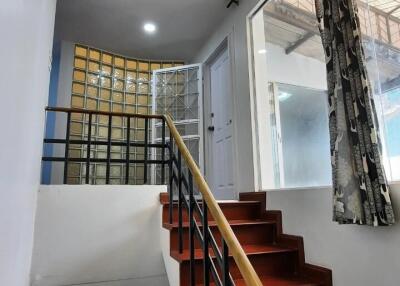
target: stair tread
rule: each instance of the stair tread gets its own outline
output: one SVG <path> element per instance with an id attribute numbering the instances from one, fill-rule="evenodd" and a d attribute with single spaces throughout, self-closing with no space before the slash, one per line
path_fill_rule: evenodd
<path id="1" fill-rule="evenodd" d="M 228 220 L 230 226 L 247 225 L 269 225 L 274 224 L 277 222 L 271 220 L 257 219 L 244 219 L 242 220 Z M 171 224 L 167 223 L 163 223 L 163 227 L 167 229 L 179 228 L 178 227 L 178 222 L 174 222 Z M 189 222 L 185 221 L 181 224 L 184 228 L 188 228 L 189 226 Z M 210 226 L 215 226 L 217 225 L 215 221 L 212 220 L 208 222 L 209 227 Z M 197 222 L 198 226 L 202 226 L 202 222 Z"/>
<path id="2" fill-rule="evenodd" d="M 273 244 L 246 244 L 241 246 L 246 254 L 247 255 L 269 254 L 280 253 L 288 253 L 292 252 L 297 251 L 297 249 Z M 176 250 L 171 251 L 171 256 L 180 262 L 185 261 L 190 261 L 190 253 L 189 249 L 184 249 L 181 254 Z M 203 250 L 198 247 L 195 251 L 195 260 L 199 260 L 203 258 Z M 211 250 L 210 253 L 214 253 Z M 210 255 L 213 257 L 216 255 Z M 228 255 L 231 256 L 231 254 Z"/>
<path id="3" fill-rule="evenodd" d="M 227 205 L 235 205 L 240 206 L 253 205 L 257 205 L 261 203 L 258 201 L 245 201 L 227 200 L 221 200 L 219 201 L 217 200 L 218 205 L 222 206 Z M 177 206 L 178 205 L 178 201 L 176 200 L 173 201 L 173 206 Z M 163 205 L 169 206 L 169 202 L 161 202 L 162 206 Z M 202 204 L 202 201 L 198 201 L 198 203 L 201 207 Z"/>
<path id="4" fill-rule="evenodd" d="M 308 279 L 300 277 L 294 276 L 285 277 L 279 276 L 261 276 L 260 279 L 264 286 L 265 285 L 271 286 L 269 285 L 278 286 L 316 286 L 321 285 Z M 234 282 L 236 286 L 246 286 L 245 280 L 241 279 L 234 279 Z M 210 283 L 210 285 L 215 285 L 214 283 Z M 196 284 L 199 285 L 204 285 L 202 284 Z"/>

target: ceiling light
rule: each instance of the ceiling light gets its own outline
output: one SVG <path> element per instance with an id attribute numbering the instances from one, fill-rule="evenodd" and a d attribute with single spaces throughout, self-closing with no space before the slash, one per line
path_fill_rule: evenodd
<path id="1" fill-rule="evenodd" d="M 263 54 L 267 53 L 267 50 L 266 49 L 262 49 L 258 51 L 259 54 Z"/>
<path id="2" fill-rule="evenodd" d="M 144 31 L 149 34 L 152 34 L 156 32 L 156 25 L 152 23 L 145 23 L 143 27 Z"/>

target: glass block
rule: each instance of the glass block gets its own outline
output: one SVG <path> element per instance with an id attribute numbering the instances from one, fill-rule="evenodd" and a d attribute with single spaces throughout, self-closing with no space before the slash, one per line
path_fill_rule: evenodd
<path id="1" fill-rule="evenodd" d="M 100 67 L 99 63 L 93 61 L 89 61 L 88 68 L 88 70 L 92 72 L 99 73 L 100 71 Z"/>
<path id="2" fill-rule="evenodd" d="M 137 95 L 137 103 L 140 105 L 147 106 L 148 104 L 148 96 L 146 95 Z"/>
<path id="3" fill-rule="evenodd" d="M 85 85 L 77 83 L 73 83 L 72 90 L 72 92 L 76 94 L 81 94 L 82 96 L 85 92 Z"/>
<path id="4" fill-rule="evenodd" d="M 80 167 L 81 167 L 79 163 L 69 163 L 68 166 L 68 176 L 72 176 L 75 177 L 80 175 Z"/>
<path id="5" fill-rule="evenodd" d="M 88 85 L 87 88 L 87 95 L 91 97 L 97 97 L 98 95 L 98 89 L 97 87 Z"/>
<path id="6" fill-rule="evenodd" d="M 137 76 L 137 72 L 135 71 L 127 71 L 127 74 L 126 79 L 129 80 L 136 80 Z"/>
<path id="7" fill-rule="evenodd" d="M 108 127 L 105 127 L 101 126 L 100 125 L 99 130 L 98 136 L 101 137 L 105 138 L 108 137 Z"/>
<path id="8" fill-rule="evenodd" d="M 183 63 L 174 63 L 175 68 L 176 67 L 182 66 L 185 64 Z"/>
<path id="9" fill-rule="evenodd" d="M 81 156 L 81 150 L 77 149 L 70 149 L 69 152 L 69 157 L 72 158 L 80 158 Z"/>
<path id="10" fill-rule="evenodd" d="M 148 62 L 140 61 L 139 60 L 138 66 L 140 71 L 148 71 L 149 69 L 149 64 Z"/>
<path id="11" fill-rule="evenodd" d="M 107 77 L 101 77 L 101 85 L 102 87 L 111 88 L 111 79 Z"/>
<path id="12" fill-rule="evenodd" d="M 128 60 L 127 59 L 126 64 L 127 69 L 136 70 L 137 68 L 137 61 L 135 60 Z"/>
<path id="13" fill-rule="evenodd" d="M 138 114 L 148 114 L 148 108 L 146 107 L 138 106 L 137 110 Z"/>
<path id="14" fill-rule="evenodd" d="M 125 97 L 126 95 L 126 98 L 125 103 L 128 104 L 135 104 L 136 102 L 136 98 L 135 94 L 130 93 L 126 93 Z"/>
<path id="15" fill-rule="evenodd" d="M 98 85 L 99 77 L 99 75 L 89 73 L 88 75 L 88 79 L 87 82 L 94 85 Z"/>
<path id="16" fill-rule="evenodd" d="M 138 76 L 138 79 L 136 80 L 143 82 L 148 82 L 149 78 L 149 74 L 147 73 L 140 72 Z"/>
<path id="17" fill-rule="evenodd" d="M 136 170 L 136 178 L 143 178 L 144 176 L 144 167 L 137 167 Z"/>
<path id="18" fill-rule="evenodd" d="M 125 75 L 125 71 L 123 69 L 115 68 L 114 67 L 114 71 L 113 76 L 120 79 L 123 79 Z"/>
<path id="19" fill-rule="evenodd" d="M 107 89 L 101 89 L 100 92 L 100 98 L 106 100 L 110 100 L 111 96 L 111 91 Z"/>
<path id="20" fill-rule="evenodd" d="M 100 51 L 96 50 L 90 49 L 89 54 L 89 58 L 97 61 L 100 61 Z"/>
<path id="21" fill-rule="evenodd" d="M 123 93 L 117 92 L 114 91 L 112 97 L 113 101 L 116 102 L 123 102 Z"/>
<path id="22" fill-rule="evenodd" d="M 115 66 L 124 68 L 125 66 L 125 62 L 124 58 L 116 56 L 114 58 L 114 64 Z"/>
<path id="23" fill-rule="evenodd" d="M 82 134 L 83 128 L 83 124 L 81 123 L 75 122 L 71 122 L 70 126 L 70 130 L 71 134 L 75 134 L 79 135 Z"/>
<path id="24" fill-rule="evenodd" d="M 113 88 L 117 90 L 122 91 L 124 90 L 124 82 L 120 80 L 114 79 L 113 82 Z"/>
<path id="25" fill-rule="evenodd" d="M 100 111 L 104 111 L 106 112 L 110 111 L 110 103 L 105 101 L 99 101 L 99 109 Z"/>
<path id="26" fill-rule="evenodd" d="M 123 138 L 122 135 L 123 137 L 122 133 L 122 129 L 121 128 L 117 128 L 113 127 L 111 132 L 112 134 L 112 138 L 115 139 L 119 140 Z"/>
<path id="27" fill-rule="evenodd" d="M 132 105 L 125 105 L 125 112 L 128 113 L 136 113 L 136 107 Z"/>
<path id="28" fill-rule="evenodd" d="M 85 72 L 77 70 L 74 70 L 73 75 L 73 80 L 77 81 L 81 81 L 84 82 L 86 78 L 86 76 Z"/>
<path id="29" fill-rule="evenodd" d="M 79 113 L 72 113 L 71 115 L 71 119 L 74 121 L 82 121 L 83 119 L 83 114 Z M 79 108 L 83 108 L 83 99 L 82 97 L 74 96 L 72 96 L 79 99 L 80 98 L 82 99 L 80 103 L 79 102 L 77 103 L 73 103 L 78 105 L 80 106 L 73 106 L 72 101 L 71 103 L 71 107 Z M 75 98 L 74 100 L 76 100 Z"/>
<path id="30" fill-rule="evenodd" d="M 112 55 L 107 53 L 103 53 L 102 56 L 102 62 L 106 64 L 112 65 L 113 61 L 113 57 Z"/>
<path id="31" fill-rule="evenodd" d="M 106 174 L 106 165 L 102 164 L 97 164 L 96 167 L 96 175 L 102 177 L 104 176 L 105 178 Z"/>
<path id="32" fill-rule="evenodd" d="M 112 126 L 121 127 L 122 127 L 123 119 L 122 117 L 114 116 L 113 117 L 112 122 Z"/>
<path id="33" fill-rule="evenodd" d="M 86 69 L 86 60 L 81 59 L 79 58 L 75 58 L 74 63 L 74 67 L 82 69 Z"/>
<path id="34" fill-rule="evenodd" d="M 145 126 L 145 119 L 137 118 L 136 125 L 137 128 L 143 128 L 144 130 Z"/>
<path id="35" fill-rule="evenodd" d="M 138 92 L 141 93 L 147 93 L 149 92 L 149 88 L 147 83 L 139 83 L 138 86 Z"/>
<path id="36" fill-rule="evenodd" d="M 76 46 L 75 49 L 75 55 L 82 57 L 87 57 L 87 48 L 85 47 L 80 46 Z"/>
<path id="37" fill-rule="evenodd" d="M 127 81 L 126 84 L 126 91 L 129 92 L 136 92 L 136 84 L 130 81 Z"/>
<path id="38" fill-rule="evenodd" d="M 112 71 L 112 67 L 107 65 L 102 65 L 102 75 L 109 76 L 111 76 Z"/>
<path id="39" fill-rule="evenodd" d="M 161 63 L 151 63 L 151 70 L 153 71 L 154 70 L 161 69 Z"/>
<path id="40" fill-rule="evenodd" d="M 165 68 L 169 68 L 173 67 L 173 64 L 171 63 L 162 63 L 162 67 Z"/>
<path id="41" fill-rule="evenodd" d="M 105 179 L 100 179 L 96 178 L 95 180 L 95 184 L 98 185 L 105 185 L 106 183 Z"/>
<path id="42" fill-rule="evenodd" d="M 93 99 L 89 98 L 87 98 L 86 107 L 89 110 L 97 110 L 97 101 Z"/>
<path id="43" fill-rule="evenodd" d="M 124 105 L 120 104 L 113 103 L 112 111 L 115 112 L 122 112 L 123 110 L 123 106 Z"/>
<path id="44" fill-rule="evenodd" d="M 76 108 L 83 108 L 84 106 L 84 98 L 80 96 L 72 95 L 71 100 L 71 107 Z"/>

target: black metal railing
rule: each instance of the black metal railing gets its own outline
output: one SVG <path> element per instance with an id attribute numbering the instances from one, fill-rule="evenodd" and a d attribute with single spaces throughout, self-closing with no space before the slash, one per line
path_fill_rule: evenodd
<path id="1" fill-rule="evenodd" d="M 65 153 L 63 157 L 43 157 L 43 161 L 64 162 L 64 183 L 67 183 L 69 162 L 80 162 L 86 164 L 85 184 L 90 182 L 89 173 L 90 163 L 106 163 L 107 168 L 106 177 L 106 183 L 110 183 L 110 164 L 115 163 L 126 164 L 125 184 L 129 184 L 129 164 L 134 163 L 145 165 L 143 177 L 144 184 L 148 182 L 147 166 L 154 164 L 161 166 L 161 182 L 167 182 L 169 198 L 169 213 L 168 220 L 171 225 L 177 221 L 178 225 L 178 250 L 182 255 L 184 246 L 184 240 L 183 211 L 187 211 L 189 219 L 190 286 L 198 285 L 199 278 L 195 266 L 196 260 L 202 260 L 203 266 L 202 276 L 203 285 L 207 286 L 211 283 L 221 286 L 235 285 L 229 271 L 229 253 L 227 240 L 229 236 L 230 247 L 234 248 L 232 254 L 239 269 L 248 285 L 261 285 L 260 281 L 222 212 L 211 193 L 195 162 L 189 152 L 170 117 L 161 115 L 145 115 L 62 108 L 52 108 L 48 107 L 46 112 L 62 112 L 67 114 L 66 134 L 64 139 L 44 139 L 45 144 L 65 144 Z M 70 140 L 71 115 L 75 113 L 85 114 L 89 117 L 87 121 L 88 133 L 85 140 Z M 93 115 L 108 115 L 108 136 L 106 141 L 92 140 L 91 133 Z M 114 117 L 122 117 L 127 119 L 125 141 L 114 141 L 111 137 L 112 122 Z M 141 118 L 145 120 L 145 136 L 143 142 L 131 141 L 130 132 L 134 132 L 130 124 L 131 118 Z M 157 125 L 162 128 L 161 143 L 150 143 L 148 136 L 149 124 L 151 120 L 162 121 Z M 69 148 L 71 144 L 85 144 L 87 151 L 86 157 L 76 158 L 69 157 Z M 107 158 L 92 158 L 90 151 L 94 145 L 107 145 Z M 112 159 L 110 151 L 112 146 L 122 146 L 126 148 L 126 157 L 122 159 Z M 221 236 L 221 240 L 219 244 L 209 226 L 210 212 L 214 214 L 214 218 Z M 144 158 L 140 160 L 130 158 L 130 147 L 144 147 Z M 156 148 L 161 151 L 160 160 L 148 159 L 148 148 Z M 202 255 L 195 258 L 195 242 L 197 238 L 202 248 Z M 178 206 L 178 218 L 174 217 L 173 207 Z M 169 127 L 169 138 L 166 138 L 166 127 Z M 167 170 L 169 180 L 165 181 Z M 168 165 L 168 170 L 164 167 Z"/>
<path id="2" fill-rule="evenodd" d="M 130 174 L 130 164 L 137 164 L 143 165 L 143 184 L 149 183 L 148 165 L 157 165 L 161 166 L 160 179 L 161 184 L 165 182 L 165 166 L 168 162 L 165 157 L 165 153 L 168 147 L 165 138 L 165 120 L 163 116 L 157 115 L 147 115 L 94 111 L 78 109 L 48 107 L 45 111 L 50 112 L 65 113 L 67 116 L 66 121 L 65 134 L 65 138 L 44 138 L 44 144 L 65 144 L 64 156 L 46 156 L 41 158 L 45 162 L 64 162 L 63 180 L 63 184 L 68 184 L 68 173 L 69 163 L 84 163 L 86 172 L 84 174 L 86 184 L 90 184 L 90 167 L 92 163 L 103 163 L 106 167 L 105 183 L 110 185 L 110 170 L 112 164 L 123 164 L 125 168 L 124 184 L 129 184 Z M 84 139 L 71 139 L 71 118 L 73 114 L 84 114 L 89 117 L 84 123 L 88 131 Z M 107 140 L 92 140 L 93 115 L 105 116 L 108 117 L 107 130 Z M 115 117 L 122 118 L 126 121 L 126 140 L 112 140 L 113 120 Z M 162 120 L 162 137 L 160 143 L 151 143 L 149 139 L 149 120 Z M 131 127 L 131 119 L 138 118 L 145 121 L 144 128 L 144 141 L 131 140 L 133 133 L 138 130 Z M 86 146 L 86 156 L 74 157 L 70 157 L 70 146 L 75 144 Z M 94 146 L 106 146 L 106 158 L 92 158 L 91 151 Z M 125 148 L 125 158 L 116 159 L 111 157 L 111 150 L 113 146 Z M 139 147 L 144 149 L 143 159 L 131 158 L 130 147 Z M 161 159 L 153 159 L 149 158 L 149 148 L 156 148 L 161 150 Z"/>

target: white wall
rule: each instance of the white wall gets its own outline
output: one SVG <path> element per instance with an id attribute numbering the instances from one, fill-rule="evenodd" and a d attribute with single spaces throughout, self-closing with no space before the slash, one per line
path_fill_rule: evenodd
<path id="1" fill-rule="evenodd" d="M 332 221 L 332 192 L 330 188 L 320 189 L 321 188 L 311 189 L 286 190 L 268 191 L 267 196 L 267 209 L 283 210 L 283 229 L 285 233 L 303 236 L 304 240 L 306 260 L 312 263 L 331 268 L 333 272 L 333 281 L 335 286 L 374 286 L 378 285 L 391 286 L 398 286 L 400 279 L 400 223 L 389 227 L 372 228 L 367 226 L 347 225 L 339 225 Z M 400 183 L 390 187 L 396 215 L 400 215 Z"/>
<path id="2" fill-rule="evenodd" d="M 12 1 L 2 1 L 0 8 L 0 33 L 1 37 L 0 54 L 0 61 L 3 67 L 0 72 L 1 99 L 2 105 L 0 116 L 1 141 L 0 156 L 0 285 L 15 286 L 28 285 L 33 238 L 34 215 L 40 178 L 40 170 L 45 113 L 44 108 L 47 102 L 49 85 L 49 70 L 52 45 L 56 0 L 14 0 Z"/>
<path id="3" fill-rule="evenodd" d="M 34 286 L 45 286 L 82 284 L 91 283 L 90 285 L 117 286 L 133 285 L 138 286 L 159 286 L 168 285 L 163 262 L 160 241 L 161 215 L 159 199 L 160 192 L 166 192 L 166 186 L 92 186 L 88 185 L 72 186 L 54 186 L 41 186 L 38 198 L 38 207 L 35 226 L 35 238 L 32 265 L 32 280 Z"/>
<path id="4" fill-rule="evenodd" d="M 237 156 L 238 166 L 237 174 L 241 174 L 238 178 L 238 188 L 239 192 L 254 191 L 254 181 L 253 164 L 251 139 L 252 135 L 251 126 L 249 87 L 248 63 L 246 27 L 246 16 L 258 1 L 256 0 L 241 1 L 239 6 L 233 5 L 230 9 L 230 15 L 224 19 L 220 26 L 216 27 L 214 33 L 205 43 L 191 62 L 195 63 L 200 62 L 205 62 L 208 58 L 227 36 L 232 33 L 234 54 L 233 63 L 234 72 L 233 77 L 234 85 L 234 89 L 233 93 L 235 105 L 233 110 L 234 114 L 233 120 L 237 131 L 236 134 L 240 134 L 235 139 L 237 143 Z"/>

